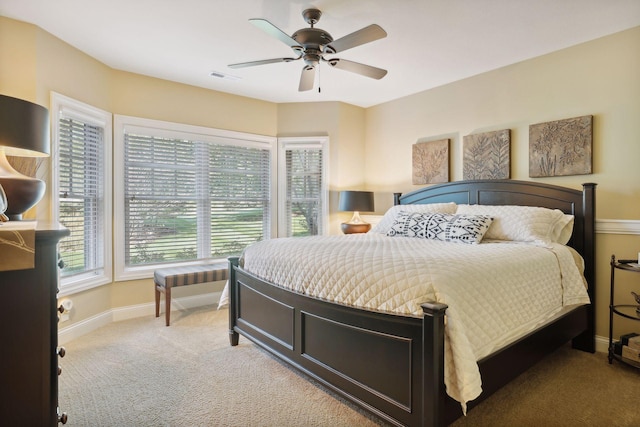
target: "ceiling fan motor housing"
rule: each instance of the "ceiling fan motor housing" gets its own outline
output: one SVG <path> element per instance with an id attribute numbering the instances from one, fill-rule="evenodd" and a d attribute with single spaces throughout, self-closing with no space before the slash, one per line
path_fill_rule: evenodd
<path id="1" fill-rule="evenodd" d="M 302 46 L 306 52 L 310 50 L 315 50 L 322 52 L 325 46 L 329 44 L 333 41 L 333 37 L 327 32 L 321 29 L 315 28 L 306 28 L 296 31 L 291 37 Z"/>

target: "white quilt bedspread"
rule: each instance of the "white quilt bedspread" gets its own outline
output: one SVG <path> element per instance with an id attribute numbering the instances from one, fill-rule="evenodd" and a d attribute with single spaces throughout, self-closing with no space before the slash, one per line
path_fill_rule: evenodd
<path id="1" fill-rule="evenodd" d="M 511 242 L 500 242 L 471 245 L 369 233 L 334 236 L 273 239 L 257 243 L 246 249 L 241 260 L 244 269 L 261 278 L 297 292 L 352 306 L 422 317 L 421 303 L 429 301 L 447 304 L 445 336 L 445 382 L 448 394 L 466 407 L 466 402 L 475 399 L 482 391 L 477 361 L 549 319 L 564 306 L 590 303 L 582 276 L 569 249 L 557 244 L 547 247 Z"/>

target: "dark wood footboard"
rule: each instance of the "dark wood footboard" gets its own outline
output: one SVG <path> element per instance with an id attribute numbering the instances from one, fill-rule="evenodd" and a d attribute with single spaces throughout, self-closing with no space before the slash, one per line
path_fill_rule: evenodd
<path id="1" fill-rule="evenodd" d="M 402 426 L 445 426 L 462 416 L 461 405 L 446 394 L 444 383 L 444 318 L 447 305 L 423 303 L 423 319 L 355 309 L 300 295 L 260 280 L 238 267 L 238 258 L 230 258 L 230 286 L 229 329 L 231 345 L 238 345 L 239 333 L 342 396 L 392 424 Z M 467 405 L 472 408 L 554 350 L 584 332 L 588 323 L 588 309 L 584 306 L 567 314 L 552 324 L 543 327 L 497 353 L 478 362 L 483 382 L 483 394 Z"/>
<path id="2" fill-rule="evenodd" d="M 266 283 L 237 267 L 238 258 L 230 258 L 230 269 L 233 273 L 230 284 L 230 329 L 231 345 L 237 345 L 238 332 L 339 394 L 395 425 L 442 425 L 444 401 L 447 397 L 444 388 L 444 314 L 447 306 L 439 304 L 424 304 L 424 319 L 356 309 L 300 295 Z"/>

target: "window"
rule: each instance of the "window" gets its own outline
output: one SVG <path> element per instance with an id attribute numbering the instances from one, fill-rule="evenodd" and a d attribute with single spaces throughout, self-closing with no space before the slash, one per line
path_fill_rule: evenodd
<path id="1" fill-rule="evenodd" d="M 61 271 L 61 296 L 111 282 L 111 174 L 111 147 L 112 139 L 111 126 L 112 114 L 52 92 L 53 185 L 52 194 L 53 217 L 70 230 L 70 235 L 60 242 L 59 252 L 65 266 Z"/>
<path id="2" fill-rule="evenodd" d="M 328 148 L 328 137 L 306 137 L 302 138 L 279 138 L 279 154 L 280 158 L 279 179 L 280 217 L 279 232 L 280 236 L 298 236 L 321 235 L 326 233 L 328 228 L 328 195 L 326 173 L 328 166 L 327 158 Z"/>
<path id="3" fill-rule="evenodd" d="M 244 247 L 256 241 L 270 238 L 272 234 L 272 184 L 275 167 L 275 139 L 267 137 L 116 115 L 116 159 L 123 159 L 117 163 L 116 188 L 123 194 L 116 199 L 116 274 L 118 280 L 147 277 L 157 265 L 170 265 L 205 262 L 239 254 Z"/>

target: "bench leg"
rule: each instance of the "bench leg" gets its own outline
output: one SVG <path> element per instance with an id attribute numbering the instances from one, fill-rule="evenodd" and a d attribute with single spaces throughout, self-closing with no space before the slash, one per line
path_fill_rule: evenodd
<path id="1" fill-rule="evenodd" d="M 159 285 L 156 285 L 155 288 L 155 316 L 156 318 L 159 317 L 160 297 L 161 290 Z"/>
<path id="2" fill-rule="evenodd" d="M 166 313 L 165 311 L 166 325 L 167 327 L 170 326 L 170 322 L 171 302 L 171 287 L 169 287 L 165 289 L 165 301 L 166 307 L 165 306 Z"/>

